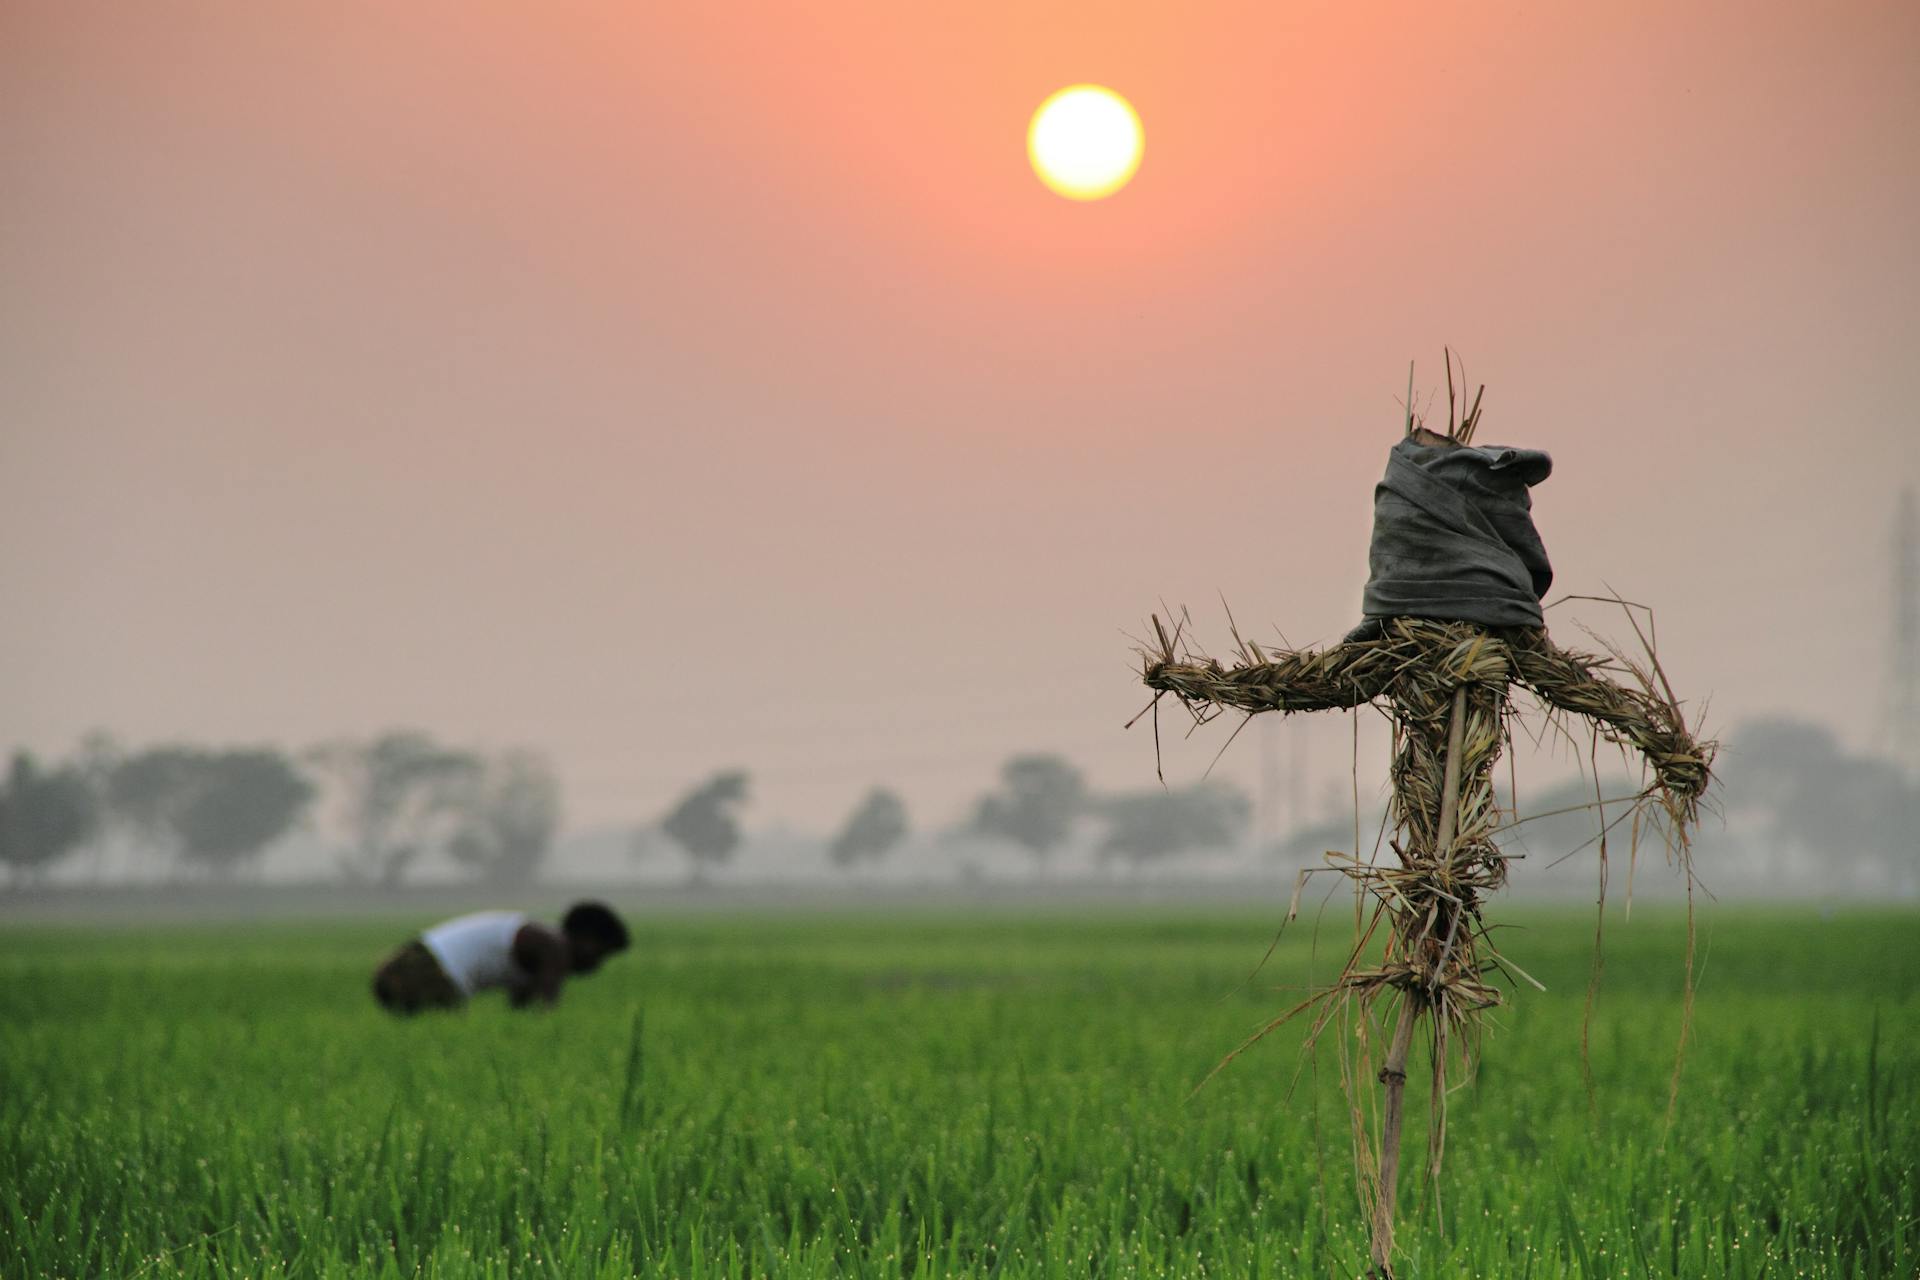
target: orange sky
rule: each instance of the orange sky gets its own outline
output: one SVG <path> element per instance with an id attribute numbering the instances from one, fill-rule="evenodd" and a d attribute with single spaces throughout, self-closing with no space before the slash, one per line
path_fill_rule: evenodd
<path id="1" fill-rule="evenodd" d="M 1876 723 L 1886 527 L 1899 486 L 1919 481 L 1910 364 L 1920 344 L 1920 10 L 1911 5 L 780 5 L 162 3 L 107 8 L 15 0 L 0 10 L 0 588 L 0 693 L 8 742 L 59 752 L 95 725 L 131 738 L 304 741 L 412 722 L 473 743 L 547 748 L 581 824 L 648 814 L 710 766 L 741 762 L 761 773 L 759 817 L 825 824 L 876 780 L 898 784 L 922 819 L 950 818 L 1013 748 L 1063 749 L 1109 787 L 1152 781 L 1151 743 L 1117 727 L 1137 707 L 1124 636 L 1161 600 L 1190 603 L 1217 638 L 1223 593 L 1245 626 L 1324 640 L 1356 618 L 1373 481 L 1395 433 L 1408 358 L 1431 391 L 1446 342 L 1489 387 L 1483 438 L 1548 448 L 1559 464 L 1537 504 L 1562 585 L 1655 601 L 1669 670 L 1724 726 L 1774 708 L 1826 716 L 1862 746 Z M 1146 123 L 1146 163 L 1119 197 L 1089 206 L 1050 196 L 1025 166 L 1024 125 L 1047 92 L 1086 79 L 1126 93 Z M 1176 755 L 1170 777 L 1197 775 L 1219 737 Z M 1250 778 L 1256 752 L 1237 748 L 1224 768 Z"/>

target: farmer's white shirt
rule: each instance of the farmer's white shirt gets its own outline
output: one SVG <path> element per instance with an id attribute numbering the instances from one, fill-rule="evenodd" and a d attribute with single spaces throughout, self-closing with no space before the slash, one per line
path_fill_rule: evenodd
<path id="1" fill-rule="evenodd" d="M 507 985 L 513 975 L 512 946 L 515 935 L 529 920 L 524 913 L 505 911 L 478 912 L 449 920 L 423 932 L 420 938 L 448 976 L 469 997 L 480 990 Z"/>

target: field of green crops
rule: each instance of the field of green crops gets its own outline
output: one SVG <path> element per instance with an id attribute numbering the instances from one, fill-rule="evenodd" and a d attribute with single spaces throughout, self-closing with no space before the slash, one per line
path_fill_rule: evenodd
<path id="1" fill-rule="evenodd" d="M 1353 1277 L 1366 1265 L 1333 1044 L 1290 1096 L 1300 1036 L 1280 1032 L 1193 1094 L 1221 1053 L 1337 960 L 1339 928 L 1289 936 L 1253 981 L 1271 915 L 1109 909 L 1084 915 L 875 912 L 833 916 L 637 918 L 636 947 L 544 1015 L 513 1015 L 495 1000 L 459 1016 L 389 1019 L 367 997 L 366 974 L 385 948 L 425 921 L 120 929 L 13 925 L 0 935 L 0 1273 L 8 1276 Z M 1513 908 L 1501 944 L 1551 991 L 1522 990 L 1493 1023 L 1477 1081 L 1455 1093 L 1441 1209 L 1410 1160 L 1400 1273 L 1412 1277 L 1916 1277 L 1920 1259 L 1920 915 L 1715 907 L 1703 913 L 1698 1008 L 1674 1123 L 1664 1123 L 1680 1009 L 1684 921 L 1643 905 L 1629 925 L 1610 912 L 1604 981 L 1591 1028 L 1591 1101 L 1579 1052 L 1593 920 L 1580 912 Z M 1417 1154 L 1426 1113 L 1409 1115 Z"/>

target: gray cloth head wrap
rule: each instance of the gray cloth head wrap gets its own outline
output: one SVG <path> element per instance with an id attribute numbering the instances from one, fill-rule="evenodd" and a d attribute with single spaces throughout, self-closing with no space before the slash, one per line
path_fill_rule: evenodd
<path id="1" fill-rule="evenodd" d="M 1532 520 L 1529 488 L 1548 477 L 1552 460 L 1542 451 L 1493 446 L 1428 445 L 1408 436 L 1394 446 L 1375 494 L 1375 512 L 1363 609 L 1368 620 L 1405 616 L 1471 622 L 1491 627 L 1543 627 L 1540 602 L 1553 581 L 1547 553 Z"/>

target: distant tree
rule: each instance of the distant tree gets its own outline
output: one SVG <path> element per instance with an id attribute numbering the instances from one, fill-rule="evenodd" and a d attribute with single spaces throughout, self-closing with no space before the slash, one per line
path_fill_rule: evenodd
<path id="1" fill-rule="evenodd" d="M 1008 760 L 1002 767 L 1000 788 L 980 798 L 966 830 L 973 834 L 1010 841 L 1028 851 L 1040 866 L 1063 843 L 1088 807 L 1087 790 L 1081 773 L 1063 758 L 1051 755 L 1023 755 Z"/>
<path id="2" fill-rule="evenodd" d="M 1231 846 L 1244 834 L 1252 807 L 1244 793 L 1223 783 L 1205 783 L 1173 790 L 1156 788 L 1104 797 L 1097 806 L 1108 827 L 1097 851 L 1100 860 L 1116 859 L 1136 866 L 1193 850 Z"/>
<path id="3" fill-rule="evenodd" d="M 343 795 L 342 825 L 349 845 L 340 867 L 350 880 L 372 880 L 387 886 L 397 885 L 422 857 L 446 848 L 468 825 L 485 773 L 484 761 L 475 754 L 443 746 L 426 733 L 396 730 L 370 741 L 333 744 L 315 751 L 314 758 L 337 782 Z"/>
<path id="4" fill-rule="evenodd" d="M 1744 723 L 1732 736 L 1720 762 L 1721 799 L 1729 807 L 1752 810 L 1766 814 L 1784 840 L 1801 840 L 1825 826 L 1823 795 L 1847 772 L 1848 755 L 1827 727 L 1789 717 L 1770 717 Z"/>
<path id="5" fill-rule="evenodd" d="M 107 816 L 141 848 L 171 858 L 179 855 L 176 813 L 192 786 L 200 753 L 182 744 L 155 747 L 116 758 L 108 768 L 104 790 Z"/>
<path id="6" fill-rule="evenodd" d="M 91 877 L 96 883 L 104 880 L 113 843 L 113 826 L 108 800 L 108 793 L 113 773 L 123 756 L 116 740 L 105 730 L 93 730 L 84 736 L 73 759 L 73 765 L 84 777 L 95 799 L 96 830 L 85 844 L 91 855 Z"/>
<path id="7" fill-rule="evenodd" d="M 315 787 L 285 756 L 268 748 L 206 752 L 198 762 L 197 779 L 174 814 L 181 858 L 224 875 L 257 859 L 267 846 L 288 833 L 314 799 Z"/>
<path id="8" fill-rule="evenodd" d="M 748 774 L 737 770 L 718 773 L 683 796 L 660 822 L 661 830 L 679 846 L 689 859 L 692 878 L 697 881 L 703 880 L 708 869 L 729 861 L 743 838 L 736 810 L 747 802 L 749 787 Z"/>
<path id="9" fill-rule="evenodd" d="M 1717 764 L 1723 779 L 1723 803 L 1730 813 L 1742 811 L 1756 817 L 1777 850 L 1791 850 L 1822 872 L 1830 887 L 1897 890 L 1911 894 L 1920 884 L 1920 792 L 1891 760 L 1847 752 L 1824 726 L 1784 716 L 1748 722 L 1735 732 Z"/>
<path id="10" fill-rule="evenodd" d="M 863 800 L 828 847 L 828 857 L 836 867 L 847 868 L 863 861 L 876 861 L 883 857 L 905 837 L 909 828 L 906 808 L 896 793 L 884 788 L 874 788 Z"/>
<path id="11" fill-rule="evenodd" d="M 523 884 L 531 880 L 550 850 L 561 819 L 560 786 L 544 760 L 533 752 L 511 752 L 490 763 L 473 796 L 463 825 L 448 844 L 453 860 L 496 883 Z"/>
<path id="12" fill-rule="evenodd" d="M 168 744 L 117 759 L 106 775 L 105 792 L 110 815 L 147 847 L 223 876 L 255 860 L 268 846 L 291 830 L 314 798 L 315 787 L 284 754 L 268 748 L 216 750 Z"/>
<path id="13" fill-rule="evenodd" d="M 1502 846 L 1513 845 L 1533 855 L 1526 864 L 1531 869 L 1537 860 L 1550 864 L 1555 858 L 1596 848 L 1603 828 L 1609 828 L 1610 847 L 1625 849 L 1633 834 L 1628 815 L 1639 785 L 1626 776 L 1604 776 L 1597 790 L 1593 777 L 1584 774 L 1540 789 L 1521 793 L 1511 825 L 1495 837 Z M 1502 792 L 1501 803 L 1511 805 L 1514 801 Z"/>
<path id="14" fill-rule="evenodd" d="M 1350 816 L 1346 818 L 1331 818 L 1296 827 L 1272 843 L 1265 852 L 1271 858 L 1287 864 L 1304 867 L 1324 866 L 1325 854 L 1330 851 L 1347 849 L 1355 843 L 1354 836 L 1355 824 Z M 1373 833 L 1380 828 L 1378 815 L 1361 823 L 1363 839 L 1371 839 Z"/>
<path id="15" fill-rule="evenodd" d="M 4 783 L 0 783 L 0 861 L 9 867 L 16 885 L 39 879 L 50 866 L 86 842 L 96 829 L 99 815 L 98 796 L 83 770 L 75 765 L 43 769 L 28 752 L 15 752 Z"/>

